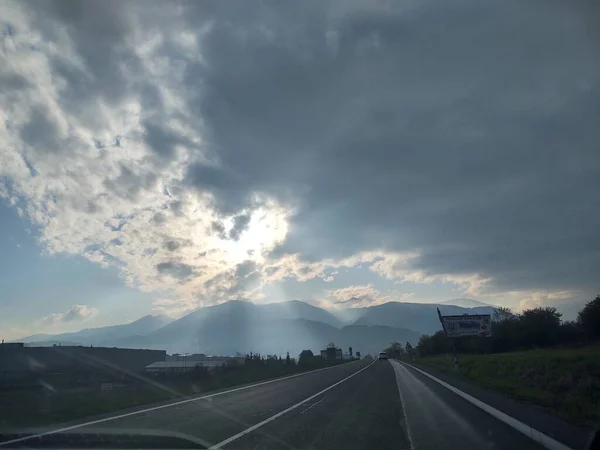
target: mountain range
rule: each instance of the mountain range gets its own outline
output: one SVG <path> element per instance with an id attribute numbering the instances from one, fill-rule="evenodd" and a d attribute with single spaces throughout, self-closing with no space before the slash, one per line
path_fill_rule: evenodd
<path id="1" fill-rule="evenodd" d="M 58 334 L 54 335 L 50 334 L 37 334 L 21 339 L 21 341 L 31 346 L 38 345 L 52 345 L 55 343 L 65 345 L 72 344 L 101 346 L 120 339 L 127 338 L 134 335 L 144 335 L 152 332 L 172 322 L 172 319 L 164 315 L 146 315 L 137 320 L 127 324 L 85 329 L 75 332 Z"/>
<path id="2" fill-rule="evenodd" d="M 230 301 L 222 304 L 200 308 L 176 320 L 160 315 L 148 315 L 128 324 L 86 329 L 77 332 L 54 335 L 33 335 L 21 340 L 28 345 L 87 345 L 132 348 L 164 349 L 171 353 L 201 353 L 216 355 L 233 355 L 237 353 L 257 352 L 265 354 L 286 354 L 297 355 L 302 349 L 321 350 L 331 341 L 345 350 L 351 346 L 362 354 L 378 352 L 392 341 L 416 343 L 422 334 L 430 334 L 440 329 L 436 308 L 439 307 L 443 314 L 491 314 L 494 307 L 469 299 L 458 299 L 455 301 L 469 307 L 456 306 L 448 302 L 433 304 L 390 302 L 370 307 L 350 309 L 336 315 L 324 309 L 299 301 L 264 304 L 258 304 L 242 301 Z"/>
<path id="3" fill-rule="evenodd" d="M 433 334 L 441 328 L 437 312 L 437 307 L 443 315 L 484 314 L 492 314 L 494 309 L 492 305 L 470 307 L 468 308 L 452 305 L 448 303 L 433 304 L 389 302 L 383 304 L 365 308 L 361 308 L 360 315 L 353 324 L 366 326 L 373 325 L 380 325 L 396 327 L 405 327 L 410 328 L 422 334 Z"/>

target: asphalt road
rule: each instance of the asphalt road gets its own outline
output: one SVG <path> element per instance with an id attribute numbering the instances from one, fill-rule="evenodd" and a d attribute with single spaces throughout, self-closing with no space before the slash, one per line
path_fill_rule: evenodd
<path id="1" fill-rule="evenodd" d="M 133 415 L 78 428 L 78 432 L 159 433 L 180 433 L 192 437 L 196 444 L 228 449 L 246 448 L 253 449 L 405 449 L 422 450 L 472 448 L 482 449 L 539 450 L 541 446 L 415 370 L 392 361 L 376 361 L 371 364 L 361 361 L 313 373 L 218 395 L 204 399 Z"/>

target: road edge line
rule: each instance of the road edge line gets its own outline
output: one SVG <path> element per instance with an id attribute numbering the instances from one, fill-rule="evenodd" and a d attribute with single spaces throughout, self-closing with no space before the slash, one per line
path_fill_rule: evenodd
<path id="1" fill-rule="evenodd" d="M 88 426 L 154 411 L 193 402 L 243 390 L 298 377 L 331 369 L 360 361 L 360 360 L 346 363 L 299 373 L 291 375 L 259 382 L 249 385 L 239 387 L 227 390 L 190 398 L 152 407 L 90 421 L 61 428 L 21 437 L 6 441 L 0 442 L 0 447 L 6 446 L 12 444 L 72 430 Z"/>
<path id="2" fill-rule="evenodd" d="M 398 361 L 399 363 L 409 367 L 417 371 L 446 388 L 509 426 L 525 435 L 549 450 L 573 450 L 573 449 L 536 429 L 516 419 L 501 411 L 466 393 L 444 381 L 443 381 L 421 369 L 407 363 Z"/>
<path id="3" fill-rule="evenodd" d="M 299 407 L 303 404 L 321 395 L 367 369 L 377 362 L 376 358 L 372 363 L 362 368 L 343 379 L 316 393 L 268 418 L 234 435 L 210 447 L 211 450 L 219 449 L 232 442 L 271 422 L 289 412 Z"/>

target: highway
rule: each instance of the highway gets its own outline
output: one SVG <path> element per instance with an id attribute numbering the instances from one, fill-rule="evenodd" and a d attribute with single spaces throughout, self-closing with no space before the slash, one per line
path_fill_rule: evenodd
<path id="1" fill-rule="evenodd" d="M 372 362 L 360 361 L 302 375 L 228 391 L 196 400 L 129 414 L 122 417 L 75 425 L 71 432 L 181 433 L 190 437 L 195 448 L 302 449 L 402 449 L 425 450 L 463 448 L 524 450 L 544 448 L 533 440 L 490 415 L 450 390 L 412 368 L 395 361 L 376 361 Z"/>

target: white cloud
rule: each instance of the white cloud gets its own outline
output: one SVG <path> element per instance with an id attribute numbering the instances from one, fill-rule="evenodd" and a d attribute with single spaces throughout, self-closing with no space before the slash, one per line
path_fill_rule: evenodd
<path id="1" fill-rule="evenodd" d="M 463 295 L 479 296 L 486 289 L 486 283 L 490 280 L 477 273 L 469 274 L 458 274 L 428 273 L 424 270 L 414 268 L 420 256 L 417 252 L 403 254 L 395 253 L 382 253 L 380 257 L 370 266 L 370 269 L 381 276 L 391 280 L 397 280 L 401 283 L 406 282 L 429 284 L 429 283 L 438 282 L 457 285 L 463 289 Z"/>
<path id="2" fill-rule="evenodd" d="M 93 64 L 85 62 L 93 55 L 78 54 L 79 41 L 62 29 L 59 22 L 48 21 L 46 27 L 38 28 L 33 17 L 16 2 L 2 5 L 2 17 L 14 25 L 15 33 L 5 38 L 5 49 L 0 55 L 0 80 L 11 79 L 18 89 L 4 89 L 0 95 L 0 195 L 15 205 L 19 204 L 31 220 L 40 227 L 40 241 L 46 252 L 80 255 L 104 267 L 117 266 L 124 279 L 146 291 L 166 290 L 181 298 L 214 295 L 217 288 L 204 286 L 210 281 L 229 273 L 245 260 L 262 261 L 263 254 L 285 238 L 287 231 L 286 210 L 264 196 L 258 199 L 260 206 L 248 212 L 242 227 L 234 216 L 225 217 L 215 212 L 210 195 L 200 195 L 187 188 L 182 182 L 188 162 L 205 159 L 199 118 L 188 110 L 184 100 L 188 93 L 180 89 L 176 68 L 183 62 L 170 58 L 161 47 L 169 41 L 166 30 L 150 33 L 132 23 L 124 44 L 110 49 L 108 57 L 124 58 L 113 80 L 96 78 L 113 74 L 95 74 Z M 97 86 L 125 83 L 130 86 L 122 98 L 109 99 L 105 90 L 94 96 Z M 214 235 L 210 225 L 216 221 L 222 222 L 228 231 L 235 226 L 235 241 Z M 195 37 L 183 31 L 170 44 L 176 45 L 180 37 L 189 57 L 194 57 Z M 74 97 L 78 81 L 68 78 L 74 73 L 91 87 L 84 98 Z M 137 54 L 141 67 L 127 67 L 126 56 Z M 149 92 L 157 96 L 154 104 L 148 103 Z M 50 42 L 44 32 L 56 39 Z"/>
<path id="3" fill-rule="evenodd" d="M 65 312 L 53 313 L 43 318 L 41 321 L 43 325 L 52 326 L 59 324 L 74 322 L 81 322 L 89 320 L 98 314 L 98 309 L 85 305 L 75 305 Z"/>
<path id="4" fill-rule="evenodd" d="M 558 307 L 563 310 L 567 304 L 579 305 L 588 298 L 585 293 L 578 291 L 563 291 L 541 290 L 520 290 L 518 291 L 496 292 L 485 293 L 478 298 L 481 301 L 492 304 L 511 308 L 514 312 L 519 313 L 525 310 L 540 307 Z"/>
<path id="5" fill-rule="evenodd" d="M 153 302 L 153 311 L 162 314 L 164 314 L 173 318 L 178 318 L 185 314 L 190 312 L 202 306 L 196 298 L 180 298 L 178 299 L 158 299 Z"/>
<path id="6" fill-rule="evenodd" d="M 382 293 L 371 284 L 366 285 L 353 285 L 342 288 L 327 290 L 325 292 L 324 298 L 317 302 L 320 306 L 328 308 L 354 308 L 372 306 L 382 304 L 391 301 L 406 301 L 414 294 L 407 292 L 390 292 L 386 294 Z"/>

